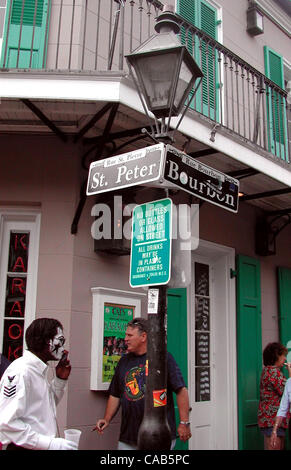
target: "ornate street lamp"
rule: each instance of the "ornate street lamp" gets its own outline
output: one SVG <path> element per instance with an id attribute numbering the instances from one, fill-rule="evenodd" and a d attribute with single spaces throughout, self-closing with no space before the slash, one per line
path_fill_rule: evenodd
<path id="1" fill-rule="evenodd" d="M 202 79 L 203 74 L 195 61 L 185 46 L 181 44 L 176 34 L 180 31 L 180 27 L 176 21 L 176 15 L 171 11 L 173 7 L 165 5 L 163 13 L 157 18 L 157 22 L 155 26 L 157 33 L 151 37 L 126 57 L 129 67 L 132 76 L 139 94 L 146 113 L 149 117 L 148 111 L 152 112 L 155 118 L 157 129 L 159 129 L 157 119 L 161 118 L 160 128 L 160 132 L 155 133 L 154 137 L 158 139 L 165 138 L 172 141 L 169 132 L 170 121 L 173 116 L 177 116 L 182 112 L 180 123 L 192 100 Z M 197 78 L 201 78 L 192 96 L 191 100 L 188 99 L 189 95 L 195 84 Z M 168 118 L 167 123 L 164 121 Z"/>
<path id="2" fill-rule="evenodd" d="M 173 142 L 173 137 L 169 131 L 171 117 L 181 114 L 176 130 L 184 116 L 201 82 L 203 74 L 185 46 L 181 44 L 177 36 L 180 29 L 173 11 L 173 7 L 165 6 L 163 12 L 158 18 L 155 27 L 157 33 L 126 57 L 128 65 L 146 114 L 150 118 L 150 111 L 154 116 L 156 129 L 151 125 L 152 133 L 151 138 L 158 142 Z M 162 397 L 160 403 L 165 402 L 165 398 L 167 386 L 167 353 L 165 328 L 167 307 L 167 285 L 154 286 L 155 296 L 158 289 L 158 306 L 156 315 L 148 312 L 149 329 L 147 349 L 148 373 L 146 380 L 145 405 L 144 418 L 139 431 L 138 440 L 138 447 L 142 450 L 166 450 L 171 448 L 171 435 L 166 415 L 166 406 L 154 406 L 154 397 L 158 392 Z M 188 98 L 195 85 L 196 79 L 201 79 L 193 92 L 191 100 Z M 151 289 L 149 286 L 149 298 Z"/>

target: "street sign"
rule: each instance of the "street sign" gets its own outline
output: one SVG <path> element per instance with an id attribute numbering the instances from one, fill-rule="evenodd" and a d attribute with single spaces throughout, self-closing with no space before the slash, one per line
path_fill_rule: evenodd
<path id="1" fill-rule="evenodd" d="M 155 201 L 136 206 L 133 211 L 132 224 L 131 254 L 130 265 L 130 283 L 131 287 L 149 286 L 166 284 L 169 282 L 171 274 L 171 247 L 172 225 L 172 201 L 168 198 Z"/>
<path id="2" fill-rule="evenodd" d="M 171 146 L 167 144 L 165 160 L 164 179 L 183 190 L 199 198 L 221 207 L 225 209 L 237 213 L 238 207 L 239 181 L 219 171 L 199 162 L 193 158 Z"/>
<path id="3" fill-rule="evenodd" d="M 177 187 L 199 198 L 237 214 L 239 197 L 239 181 L 227 175 L 200 162 L 170 145 L 158 144 L 91 163 L 89 171 L 87 186 L 87 195 L 92 195 L 138 185 L 145 185 L 167 187 Z"/>
<path id="4" fill-rule="evenodd" d="M 87 195 L 92 195 L 109 191 L 112 191 L 158 180 L 161 176 L 165 148 L 164 144 L 157 144 L 148 147 L 97 161 L 91 163 L 89 171 L 87 186 Z"/>

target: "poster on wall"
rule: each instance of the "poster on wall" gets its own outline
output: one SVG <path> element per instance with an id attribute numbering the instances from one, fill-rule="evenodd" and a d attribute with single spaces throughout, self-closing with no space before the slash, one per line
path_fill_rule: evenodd
<path id="1" fill-rule="evenodd" d="M 125 335 L 128 323 L 134 318 L 141 316 L 141 303 L 143 299 L 146 305 L 147 297 L 145 293 L 141 293 L 134 291 L 125 291 L 102 287 L 95 287 L 91 289 L 92 295 L 92 332 L 91 355 L 91 367 L 90 390 L 108 390 L 112 378 L 116 367 L 121 357 L 126 354 L 125 339 Z"/>
<path id="2" fill-rule="evenodd" d="M 116 367 L 121 357 L 126 353 L 125 338 L 125 334 L 128 322 L 134 318 L 134 313 L 135 307 L 126 305 L 105 303 L 104 306 L 104 327 L 103 350 L 102 381 L 105 382 L 110 382 L 113 376 Z"/>

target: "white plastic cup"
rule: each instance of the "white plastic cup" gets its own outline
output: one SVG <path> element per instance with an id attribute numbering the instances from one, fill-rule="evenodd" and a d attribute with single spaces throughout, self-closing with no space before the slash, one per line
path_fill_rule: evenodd
<path id="1" fill-rule="evenodd" d="M 81 435 L 81 431 L 77 429 L 66 429 L 64 432 L 65 439 L 75 442 L 78 446 L 79 444 L 80 437 Z"/>

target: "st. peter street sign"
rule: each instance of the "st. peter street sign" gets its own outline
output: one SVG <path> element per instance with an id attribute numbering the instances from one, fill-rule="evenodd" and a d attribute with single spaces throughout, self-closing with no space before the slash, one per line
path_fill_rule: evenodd
<path id="1" fill-rule="evenodd" d="M 91 163 L 89 171 L 87 190 L 87 195 L 92 195 L 104 192 L 111 191 L 147 183 L 158 180 L 161 176 L 164 157 L 164 148 L 163 144 L 158 144 L 127 153 L 108 158 Z"/>
<path id="2" fill-rule="evenodd" d="M 87 187 L 87 195 L 92 195 L 138 185 L 150 184 L 163 187 L 177 187 L 197 197 L 235 213 L 238 211 L 239 181 L 198 161 L 170 145 L 162 143 L 94 162 L 90 166 Z"/>

